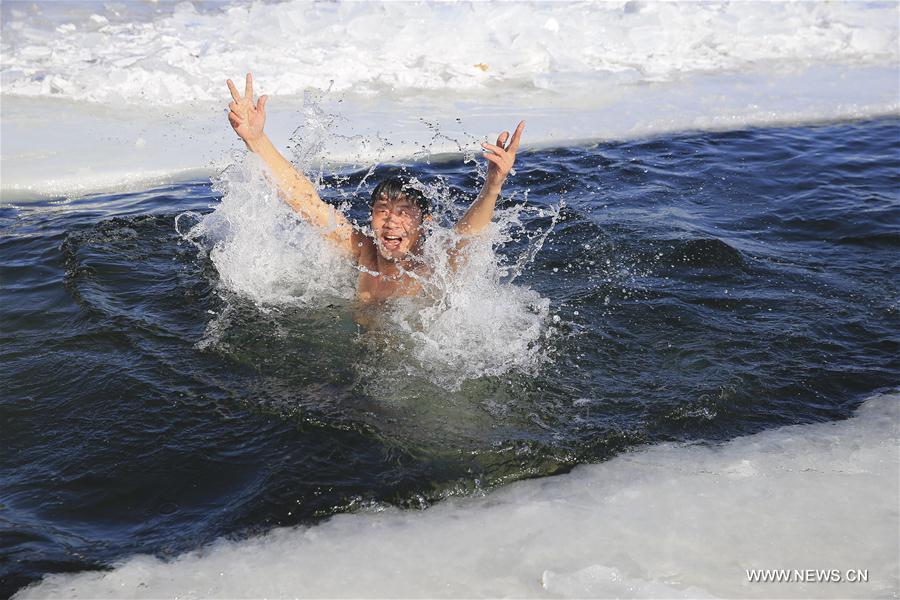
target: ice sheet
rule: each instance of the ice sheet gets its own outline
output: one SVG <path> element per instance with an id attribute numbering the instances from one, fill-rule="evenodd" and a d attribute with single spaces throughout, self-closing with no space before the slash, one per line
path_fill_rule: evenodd
<path id="1" fill-rule="evenodd" d="M 458 142 L 469 145 L 527 118 L 526 148 L 641 136 L 687 129 L 726 128 L 853 118 L 900 113 L 898 54 L 898 5 L 894 3 L 548 3 L 467 4 L 254 2 L 210 3 L 10 2 L 2 3 L 2 144 L 0 197 L 6 201 L 120 190 L 209 175 L 229 162 L 234 141 L 223 112 L 229 98 L 223 80 L 255 71 L 258 92 L 272 95 L 268 130 L 282 147 L 316 103 L 336 117 L 328 158 L 336 163 L 368 163 L 420 158 L 423 144 L 431 153 L 459 152 Z"/>

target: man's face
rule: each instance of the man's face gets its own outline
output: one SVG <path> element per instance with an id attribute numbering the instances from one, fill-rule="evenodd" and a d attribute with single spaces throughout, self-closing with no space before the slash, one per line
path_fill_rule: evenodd
<path id="1" fill-rule="evenodd" d="M 421 234 L 421 228 L 423 217 L 421 209 L 413 202 L 403 195 L 392 201 L 384 197 L 377 200 L 372 207 L 372 217 L 371 221 L 374 239 L 379 252 L 383 257 L 392 260 L 401 259 L 414 249 Z"/>

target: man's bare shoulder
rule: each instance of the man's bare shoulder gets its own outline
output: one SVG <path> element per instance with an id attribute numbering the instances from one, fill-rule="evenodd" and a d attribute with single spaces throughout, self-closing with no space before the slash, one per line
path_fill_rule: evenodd
<path id="1" fill-rule="evenodd" d="M 372 237 L 356 229 L 354 229 L 351 235 L 351 247 L 355 258 L 358 264 L 366 266 L 377 262 L 376 253 L 377 255 L 377 249 Z"/>

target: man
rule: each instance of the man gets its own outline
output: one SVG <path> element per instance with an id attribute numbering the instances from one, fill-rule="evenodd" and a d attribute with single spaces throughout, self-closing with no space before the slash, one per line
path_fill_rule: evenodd
<path id="1" fill-rule="evenodd" d="M 245 91 L 242 97 L 231 80 L 226 81 L 234 101 L 230 103 L 229 121 L 237 134 L 252 152 L 258 155 L 267 166 L 286 203 L 305 220 L 321 229 L 326 237 L 351 256 L 359 267 L 358 298 L 364 302 L 377 301 L 400 295 L 417 295 L 421 289 L 414 276 L 423 267 L 415 259 L 423 242 L 422 225 L 427 216 L 427 203 L 421 193 L 399 179 L 390 179 L 379 184 L 373 192 L 371 220 L 372 235 L 368 235 L 355 228 L 340 211 L 321 200 L 313 184 L 277 151 L 264 132 L 266 96 L 262 95 L 254 105 L 252 75 L 247 73 Z M 454 229 L 462 237 L 479 234 L 490 223 L 501 188 L 514 163 L 524 125 L 522 120 L 511 137 L 508 132 L 501 133 L 496 144 L 483 144 L 484 156 L 489 162 L 486 180 L 478 196 Z"/>

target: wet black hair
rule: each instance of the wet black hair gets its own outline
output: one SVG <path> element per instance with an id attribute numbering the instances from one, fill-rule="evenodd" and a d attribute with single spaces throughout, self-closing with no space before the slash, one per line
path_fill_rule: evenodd
<path id="1" fill-rule="evenodd" d="M 400 176 L 393 176 L 382 180 L 378 183 L 372 193 L 371 200 L 371 205 L 374 206 L 375 202 L 383 196 L 390 201 L 394 201 L 404 196 L 412 202 L 421 210 L 423 217 L 429 214 L 430 208 L 430 203 L 423 193 L 419 189 L 415 188 L 407 178 Z"/>

